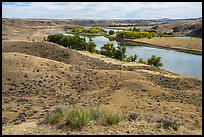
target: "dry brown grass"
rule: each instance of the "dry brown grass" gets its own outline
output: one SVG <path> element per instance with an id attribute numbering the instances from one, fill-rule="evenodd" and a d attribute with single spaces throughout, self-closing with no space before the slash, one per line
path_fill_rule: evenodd
<path id="1" fill-rule="evenodd" d="M 201 81 L 191 78 L 179 75 L 178 77 L 169 77 L 175 74 L 169 73 L 165 73 L 161 70 L 159 71 L 143 65 L 135 64 L 135 66 L 131 63 L 129 67 L 136 67 L 132 71 L 128 70 L 128 64 L 123 65 L 122 70 L 113 66 L 108 71 L 106 68 L 102 69 L 106 64 L 99 60 L 105 60 L 105 57 L 95 54 L 88 58 L 89 54 L 87 53 L 83 55 L 69 49 L 64 48 L 48 42 L 26 42 L 15 41 L 11 42 L 3 42 L 2 50 L 3 48 L 2 85 L 3 88 L 2 93 L 2 107 L 4 126 L 6 130 L 5 124 L 10 125 L 14 124 L 13 120 L 25 118 L 26 122 L 38 120 L 41 114 L 46 115 L 46 110 L 50 111 L 56 105 L 61 104 L 72 105 L 72 99 L 76 106 L 80 106 L 84 105 L 104 109 L 112 112 L 116 112 L 126 114 L 130 112 L 137 112 L 142 115 L 148 113 L 170 117 L 174 119 L 179 119 L 188 128 L 194 128 L 193 132 L 196 131 L 199 135 L 201 128 L 201 122 L 202 117 L 201 106 L 202 99 L 201 92 Z M 116 134 L 126 133 L 127 128 L 122 126 L 121 129 L 122 131 Z M 141 131 L 136 128 L 132 132 L 134 135 Z M 78 87 L 83 87 L 82 93 L 77 93 Z M 118 127 L 114 127 L 113 131 L 119 131 Z M 153 131 L 153 134 L 160 133 L 162 131 Z M 195 121 L 200 121 L 196 124 L 199 127 L 195 127 Z M 146 69 L 150 69 L 146 72 L 140 71 Z M 86 131 L 88 132 L 83 134 L 89 134 L 93 132 Z M 179 85 L 179 90 L 174 89 Z M 26 116 L 19 114 L 23 112 Z M 178 133 L 185 133 L 179 130 Z M 188 86 L 192 83 L 192 88 Z M 104 128 L 99 125 L 99 129 Z M 66 53 L 67 56 L 61 56 Z M 115 64 L 120 64 L 119 62 L 115 62 Z M 26 102 L 21 99 L 27 99 Z M 97 125 L 93 127 L 97 129 Z M 94 63 L 89 62 L 94 60 Z M 94 67 L 96 64 L 98 68 Z M 28 104 L 30 109 L 28 110 Z"/>
<path id="2" fill-rule="evenodd" d="M 157 47 L 168 48 L 172 48 L 177 49 L 183 51 L 192 51 L 192 52 L 194 51 L 200 53 L 198 54 L 202 54 L 202 39 L 196 38 L 183 38 L 169 37 L 165 37 L 159 38 L 161 37 L 156 37 L 151 39 L 143 38 L 139 39 L 129 40 L 127 41 L 136 42 L 143 43 L 153 45 L 151 46 Z"/>

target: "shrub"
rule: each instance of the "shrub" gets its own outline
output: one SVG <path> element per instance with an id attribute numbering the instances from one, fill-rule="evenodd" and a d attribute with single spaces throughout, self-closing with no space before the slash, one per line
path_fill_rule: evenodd
<path id="1" fill-rule="evenodd" d="M 95 47 L 96 49 L 96 44 L 92 41 L 91 40 L 88 44 L 88 51 L 91 52 L 95 52 L 96 51 Z"/>
<path id="2" fill-rule="evenodd" d="M 47 39 L 50 43 L 51 42 L 55 43 L 60 44 L 60 40 L 65 36 L 62 34 L 52 34 L 54 35 L 49 35 Z"/>
<path id="3" fill-rule="evenodd" d="M 164 37 L 164 33 L 160 32 L 157 33 L 159 37 Z"/>
<path id="4" fill-rule="evenodd" d="M 149 124 L 151 122 L 155 122 L 160 123 L 161 122 L 163 118 L 153 113 L 147 113 L 146 115 L 145 113 L 144 120 L 146 120 Z"/>
<path id="5" fill-rule="evenodd" d="M 171 128 L 175 130 L 178 130 L 181 124 L 182 123 L 178 123 L 177 121 L 169 119 L 163 119 L 165 120 L 161 120 L 163 121 L 161 122 L 164 129 L 168 129 Z"/>
<path id="6" fill-rule="evenodd" d="M 158 68 L 163 66 L 163 64 L 161 62 L 161 57 L 156 57 L 156 55 L 152 55 L 152 56 L 150 59 L 149 57 L 147 61 L 148 65 L 149 65 L 153 66 L 158 67 Z"/>
<path id="7" fill-rule="evenodd" d="M 113 44 L 114 43 L 107 43 L 102 47 L 100 48 L 103 50 L 99 51 L 102 53 L 100 54 L 106 55 L 113 58 L 120 60 L 124 60 L 126 57 L 126 53 L 125 55 L 126 51 L 126 48 L 123 46 L 118 46 L 116 50 Z"/>
<path id="8" fill-rule="evenodd" d="M 101 50 L 96 50 L 96 52 L 97 54 L 101 54 Z"/>
<path id="9" fill-rule="evenodd" d="M 133 112 L 134 113 L 129 113 L 127 117 L 127 118 L 129 121 L 134 120 L 136 120 L 139 116 L 140 114 Z"/>
<path id="10" fill-rule="evenodd" d="M 139 31 L 141 29 L 139 28 L 134 27 L 133 30 L 134 31 Z"/>
<path id="11" fill-rule="evenodd" d="M 147 38 L 150 39 L 154 36 L 151 35 L 148 35 Z"/>
<path id="12" fill-rule="evenodd" d="M 66 121 L 68 125 L 69 125 L 73 128 L 81 128 L 88 125 L 92 119 L 92 116 L 89 109 L 83 108 L 73 108 L 73 109 L 67 112 L 66 115 Z"/>
<path id="13" fill-rule="evenodd" d="M 61 44 L 59 45 L 63 45 L 62 46 L 71 48 L 73 41 L 72 42 L 71 38 L 68 38 L 72 36 L 65 36 L 67 37 L 62 37 L 59 43 Z"/>
<path id="14" fill-rule="evenodd" d="M 173 123 L 171 120 L 166 119 L 162 121 L 162 124 L 165 129 L 167 129 L 171 127 L 172 127 Z"/>
<path id="15" fill-rule="evenodd" d="M 56 112 L 47 116 L 44 120 L 45 123 L 52 124 L 52 125 L 60 122 L 64 117 L 63 111 L 59 110 L 56 111 Z"/>
<path id="16" fill-rule="evenodd" d="M 110 125 L 115 125 L 125 118 L 122 115 L 115 113 L 101 111 L 99 108 L 93 108 L 95 109 L 89 108 L 71 108 L 70 110 L 66 110 L 67 108 L 58 107 L 53 113 L 44 119 L 44 122 L 50 124 L 56 124 L 61 122 L 62 125 L 66 124 L 72 128 L 74 128 L 79 129 L 89 125 L 92 121 L 94 121 L 98 123 L 100 122 L 104 122 Z"/>
<path id="17" fill-rule="evenodd" d="M 118 46 L 116 50 L 114 51 L 113 55 L 115 59 L 122 60 L 126 58 L 126 53 L 125 55 L 126 51 L 126 48 L 122 46 Z"/>
<path id="18" fill-rule="evenodd" d="M 106 122 L 111 125 L 114 124 L 114 125 L 119 123 L 122 119 L 122 118 L 119 114 L 115 113 L 114 115 L 114 113 L 106 112 L 105 114 L 104 112 L 104 117 Z"/>
<path id="19" fill-rule="evenodd" d="M 101 110 L 97 109 L 90 109 L 90 110 L 93 120 L 98 120 L 102 118 L 103 118 L 103 112 Z"/>
<path id="20" fill-rule="evenodd" d="M 127 63 L 128 62 L 135 62 L 137 60 L 138 56 L 136 55 L 132 56 L 132 55 L 126 58 Z"/>
<path id="21" fill-rule="evenodd" d="M 103 44 L 105 45 L 101 47 L 101 54 L 106 55 L 110 57 L 113 57 L 115 51 L 115 47 L 114 47 L 113 43 L 105 43 L 107 44 Z"/>
<path id="22" fill-rule="evenodd" d="M 110 30 L 109 33 L 111 35 L 115 34 L 116 33 L 112 30 Z"/>
<path id="23" fill-rule="evenodd" d="M 144 64 L 148 64 L 147 63 L 143 58 L 139 58 L 139 62 Z"/>

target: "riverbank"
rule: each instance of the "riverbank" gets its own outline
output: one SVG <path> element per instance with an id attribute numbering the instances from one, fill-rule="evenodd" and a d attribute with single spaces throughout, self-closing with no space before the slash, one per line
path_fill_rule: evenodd
<path id="1" fill-rule="evenodd" d="M 202 55 L 202 39 L 194 38 L 184 38 L 168 37 L 164 37 L 160 38 L 158 37 L 154 37 L 156 38 L 149 39 L 145 38 L 139 39 L 129 39 L 119 40 L 121 41 L 135 43 L 145 44 L 145 46 L 158 48 L 169 49 L 175 50 L 177 51 L 189 53 L 198 55 Z"/>
<path id="2" fill-rule="evenodd" d="M 71 32 L 66 33 L 69 34 L 76 34 L 84 36 L 101 36 L 105 34 L 101 33 L 79 33 Z"/>
<path id="3" fill-rule="evenodd" d="M 111 40 L 121 41 L 131 43 L 137 43 L 142 44 L 148 47 L 152 47 L 164 49 L 169 49 L 181 52 L 183 52 L 198 55 L 202 55 L 202 39 L 198 38 L 191 38 L 167 37 L 156 37 L 149 39 L 145 38 L 137 39 L 118 39 L 117 40 L 116 35 L 111 35 L 99 33 L 89 34 L 91 33 L 80 33 L 80 35 L 85 36 L 103 36 Z M 73 34 L 75 33 L 70 33 L 69 31 L 69 34 Z"/>
<path id="4" fill-rule="evenodd" d="M 146 38 L 140 39 L 130 39 L 120 40 L 115 37 L 115 35 L 103 35 L 103 36 L 108 38 L 111 40 L 123 41 L 133 43 L 138 43 L 146 45 L 144 46 L 159 48 L 166 49 L 170 49 L 182 52 L 184 52 L 198 55 L 202 55 L 202 39 L 194 38 L 183 38 L 167 37 L 163 37 L 161 38 L 157 37 L 150 39 L 144 39 Z M 51 28 L 37 30 L 29 29 L 22 29 L 16 33 L 11 33 L 9 34 L 5 32 L 4 31 L 5 35 L 1 36 L 3 37 L 3 40 L 20 40 L 39 41 L 43 41 L 51 32 L 51 34 L 58 31 L 61 31 L 61 28 L 55 27 Z M 101 36 L 101 34 L 91 34 L 93 35 L 88 35 L 91 36 Z M 84 34 L 85 35 L 87 36 L 87 34 Z M 79 34 L 82 35 L 84 35 L 83 34 Z"/>

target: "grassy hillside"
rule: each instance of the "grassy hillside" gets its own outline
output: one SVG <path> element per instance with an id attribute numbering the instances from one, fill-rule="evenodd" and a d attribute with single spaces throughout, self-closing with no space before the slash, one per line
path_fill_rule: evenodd
<path id="1" fill-rule="evenodd" d="M 48 133 L 57 134 L 90 134 L 201 134 L 202 106 L 202 81 L 189 77 L 175 74 L 146 65 L 140 64 L 125 63 L 108 58 L 104 56 L 81 51 L 80 52 L 62 47 L 56 44 L 44 42 L 8 41 L 4 41 L 2 47 L 2 108 L 3 134 L 44 134 Z M 139 119 L 131 121 L 126 120 L 122 122 L 117 126 L 105 126 L 98 123 L 94 123 L 80 131 L 73 131 L 65 126 L 59 132 L 59 127 L 52 127 L 43 124 L 37 125 L 31 122 L 38 123 L 54 110 L 59 105 L 68 107 L 75 106 L 85 106 L 93 108 L 98 108 L 114 112 L 120 113 L 126 116 L 133 112 L 140 115 Z M 163 127 L 157 128 L 158 122 L 156 122 L 158 118 L 176 120 L 180 125 L 179 130 L 167 129 Z M 29 125 L 25 126 L 26 122 Z M 27 129 L 33 127 L 29 130 Z"/>

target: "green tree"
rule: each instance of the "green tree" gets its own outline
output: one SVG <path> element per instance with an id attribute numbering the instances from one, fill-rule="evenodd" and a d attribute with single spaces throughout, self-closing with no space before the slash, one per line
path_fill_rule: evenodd
<path id="1" fill-rule="evenodd" d="M 93 41 L 91 37 L 89 37 L 89 42 Z"/>
<path id="2" fill-rule="evenodd" d="M 65 36 L 62 34 L 52 34 L 54 35 L 49 35 L 47 40 L 50 42 L 56 43 L 59 44 L 61 39 Z"/>
<path id="3" fill-rule="evenodd" d="M 116 33 L 112 30 L 110 30 L 109 33 L 111 35 L 115 34 Z"/>
<path id="4" fill-rule="evenodd" d="M 164 33 L 160 32 L 157 33 L 159 37 L 164 37 Z"/>
<path id="5" fill-rule="evenodd" d="M 127 63 L 128 62 L 135 62 L 137 60 L 138 56 L 136 55 L 132 56 L 132 55 L 126 58 Z"/>
<path id="6" fill-rule="evenodd" d="M 158 36 L 157 35 L 157 34 L 153 32 L 149 32 L 141 31 L 140 32 L 134 31 L 123 31 L 118 33 L 117 34 L 117 38 L 124 38 L 133 39 L 146 38 L 150 38 Z"/>
<path id="7" fill-rule="evenodd" d="M 67 47 L 78 50 L 86 50 L 90 52 L 95 52 L 95 50 L 96 44 L 90 39 L 89 43 L 86 42 L 85 38 L 81 38 L 77 35 L 73 36 L 65 36 L 61 34 L 55 34 L 53 35 L 49 35 L 48 37 L 48 41 L 56 43 L 61 45 L 65 47 Z"/>
<path id="8" fill-rule="evenodd" d="M 133 30 L 134 31 L 139 31 L 141 29 L 139 28 L 134 27 Z"/>
<path id="9" fill-rule="evenodd" d="M 126 57 L 126 53 L 125 55 L 126 51 L 126 48 L 123 46 L 118 46 L 116 50 L 114 52 L 114 57 L 115 59 L 124 60 Z"/>
<path id="10" fill-rule="evenodd" d="M 96 52 L 96 48 L 95 50 L 96 47 L 96 44 L 92 41 L 91 40 L 88 44 L 88 51 L 91 52 Z"/>
<path id="11" fill-rule="evenodd" d="M 72 46 L 73 40 L 72 42 L 70 36 L 64 36 L 60 41 L 60 45 L 63 45 L 61 46 L 72 48 Z"/>
<path id="12" fill-rule="evenodd" d="M 139 56 L 135 55 L 133 57 L 133 61 L 136 61 L 138 57 Z"/>
<path id="13" fill-rule="evenodd" d="M 115 47 L 114 47 L 113 43 L 105 43 L 107 44 L 103 44 L 105 45 L 101 47 L 101 51 L 102 49 L 101 54 L 106 55 L 110 57 L 113 57 L 115 51 Z"/>
<path id="14" fill-rule="evenodd" d="M 148 65 L 149 65 L 153 66 L 158 67 L 158 68 L 163 66 L 163 65 L 161 61 L 161 57 L 156 57 L 156 55 L 152 55 L 152 56 L 150 59 L 149 57 L 147 61 Z"/>
<path id="15" fill-rule="evenodd" d="M 147 38 L 150 39 L 154 36 L 151 35 L 148 35 Z"/>

